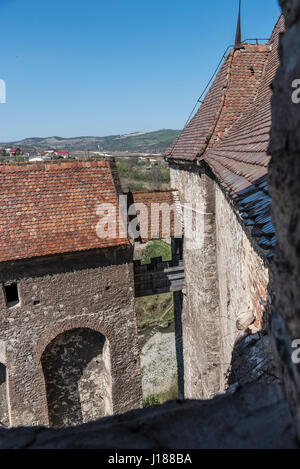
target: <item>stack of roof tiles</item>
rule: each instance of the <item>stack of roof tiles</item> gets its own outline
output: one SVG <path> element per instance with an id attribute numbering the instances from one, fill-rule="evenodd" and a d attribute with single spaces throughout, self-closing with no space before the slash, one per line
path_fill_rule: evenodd
<path id="1" fill-rule="evenodd" d="M 268 251 L 267 256 L 272 258 L 272 248 L 275 244 L 275 233 L 270 214 L 271 199 L 268 194 L 267 176 L 270 159 L 267 152 L 271 122 L 271 83 L 279 64 L 278 52 L 279 34 L 284 31 L 284 17 L 280 16 L 268 44 L 260 46 L 246 45 L 241 49 L 232 51 L 223 65 L 198 112 L 166 154 L 168 160 L 205 161 L 208 165 L 221 185 L 234 200 L 244 222 L 251 230 L 252 236 L 256 238 L 261 248 Z"/>
<path id="2" fill-rule="evenodd" d="M 4 164 L 0 166 L 0 262 L 64 253 L 68 253 L 112 246 L 125 245 L 130 243 L 127 238 L 119 237 L 118 195 L 110 165 L 107 161 L 91 161 L 87 162 L 76 162 L 25 164 Z M 100 217 L 97 213 L 97 208 L 104 203 L 111 203 L 116 209 L 117 218 L 112 214 L 110 229 L 105 239 L 99 239 L 96 230 Z"/>

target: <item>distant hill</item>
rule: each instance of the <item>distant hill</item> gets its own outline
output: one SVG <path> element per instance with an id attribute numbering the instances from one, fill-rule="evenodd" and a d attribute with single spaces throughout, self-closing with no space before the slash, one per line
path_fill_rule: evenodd
<path id="1" fill-rule="evenodd" d="M 19 141 L 4 143 L 0 144 L 3 146 L 18 146 L 22 148 L 35 148 L 41 150 L 52 148 L 69 151 L 86 151 L 84 150 L 97 151 L 100 149 L 102 151 L 127 151 L 151 153 L 160 153 L 166 150 L 178 136 L 179 131 L 163 129 L 158 131 L 145 133 L 141 132 L 123 135 L 117 135 L 102 137 L 86 137 L 64 138 L 60 137 L 36 138 L 29 138 Z"/>

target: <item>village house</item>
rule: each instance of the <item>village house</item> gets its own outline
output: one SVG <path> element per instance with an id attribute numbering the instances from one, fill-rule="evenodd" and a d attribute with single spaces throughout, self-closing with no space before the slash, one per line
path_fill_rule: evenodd
<path id="1" fill-rule="evenodd" d="M 56 155 L 60 157 L 65 159 L 69 158 L 69 152 L 67 151 L 62 151 L 58 150 L 56 153 Z"/>
<path id="2" fill-rule="evenodd" d="M 7 148 L 5 149 L 6 153 L 10 156 L 14 156 L 22 154 L 21 149 L 18 147 L 10 147 L 12 148 Z"/>
<path id="3" fill-rule="evenodd" d="M 49 150 L 45 150 L 42 154 L 44 156 L 48 156 L 55 157 L 53 156 L 59 157 L 65 159 L 69 158 L 69 152 L 67 151 L 58 150 L 54 149 L 47 149 Z"/>

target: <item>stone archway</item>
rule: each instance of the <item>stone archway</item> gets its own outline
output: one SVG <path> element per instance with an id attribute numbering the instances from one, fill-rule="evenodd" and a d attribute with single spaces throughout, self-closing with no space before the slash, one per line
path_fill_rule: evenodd
<path id="1" fill-rule="evenodd" d="M 9 421 L 9 407 L 8 402 L 7 381 L 7 371 L 6 366 L 1 363 L 0 364 L 0 426 L 5 426 L 5 427 L 9 426 L 10 422 Z"/>
<path id="2" fill-rule="evenodd" d="M 97 419 L 112 414 L 112 391 L 109 343 L 105 336 L 98 332 L 88 328 L 79 328 L 68 330 L 58 335 L 46 348 L 41 359 L 45 380 L 50 427 L 62 427 L 76 425 Z"/>

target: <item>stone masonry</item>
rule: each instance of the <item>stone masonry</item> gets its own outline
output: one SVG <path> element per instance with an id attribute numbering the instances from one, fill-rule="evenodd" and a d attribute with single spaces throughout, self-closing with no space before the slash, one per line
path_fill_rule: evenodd
<path id="1" fill-rule="evenodd" d="M 272 331 L 277 352 L 279 365 L 284 383 L 287 396 L 294 414 L 299 438 L 300 438 L 300 367 L 299 360 L 293 361 L 292 354 L 299 348 L 300 330 L 300 311 L 299 307 L 300 273 L 300 195 L 299 187 L 300 173 L 300 99 L 292 100 L 292 93 L 297 91 L 293 84 L 296 79 L 298 84 L 297 98 L 299 98 L 300 62 L 300 0 L 280 0 L 286 20 L 287 32 L 281 37 L 280 52 L 280 65 L 273 84 L 271 140 L 269 150 L 272 155 L 272 162 L 270 168 L 270 185 L 273 202 L 273 219 L 276 227 L 278 244 L 275 253 L 275 260 L 272 266 L 272 279 L 274 308 L 272 326 Z M 294 340 L 298 341 L 295 348 L 291 347 Z M 300 357 L 298 352 L 296 359 Z"/>
<path id="2" fill-rule="evenodd" d="M 186 220 L 184 224 L 185 239 L 183 255 L 187 288 L 184 293 L 182 318 L 183 326 L 184 374 L 185 397 L 207 398 L 225 390 L 232 384 L 259 381 L 271 382 L 279 380 L 272 358 L 269 324 L 272 305 L 269 269 L 274 255 L 273 250 L 276 243 L 275 229 L 271 217 L 271 201 L 267 180 L 270 157 L 267 153 L 271 123 L 271 83 L 279 64 L 278 52 L 280 35 L 285 31 L 284 17 L 280 15 L 268 42 L 260 47 L 238 42 L 228 54 L 214 79 L 211 87 L 197 111 L 165 155 L 171 167 L 171 182 L 173 190 L 178 190 L 182 206 L 198 204 L 194 211 L 201 213 L 203 240 L 192 249 L 188 249 Z"/>
<path id="3" fill-rule="evenodd" d="M 179 190 L 182 205 L 191 204 L 197 201 L 204 215 L 203 219 L 205 224 L 202 248 L 196 249 L 187 249 L 185 237 L 183 251 L 185 270 L 185 276 L 186 290 L 183 296 L 182 319 L 184 368 L 185 372 L 184 381 L 184 394 L 186 398 L 198 398 L 203 399 L 211 397 L 220 390 L 220 345 L 221 331 L 219 325 L 219 311 L 218 288 L 216 257 L 215 212 L 215 198 L 213 182 L 209 179 L 205 173 L 195 169 L 183 170 L 174 166 L 171 169 L 171 185 Z"/>
<path id="4" fill-rule="evenodd" d="M 88 329 L 99 332 L 105 337 L 109 351 L 109 363 L 110 387 L 107 391 L 110 395 L 110 404 L 97 414 L 97 404 L 104 396 L 95 396 L 94 409 L 83 421 L 113 413 L 119 413 L 141 406 L 141 396 L 136 322 L 134 304 L 132 253 L 124 248 L 112 248 L 83 254 L 71 254 L 50 258 L 2 264 L 0 268 L 0 280 L 3 284 L 18 281 L 20 304 L 11 308 L 7 308 L 3 290 L 0 290 L 2 361 L 7 366 L 8 384 L 8 397 L 11 426 L 49 424 L 45 377 L 43 372 L 42 363 L 47 369 L 47 364 L 43 358 L 46 347 L 57 337 L 69 330 Z M 65 368 L 68 374 L 64 379 L 67 386 L 79 365 L 74 357 L 75 351 Z"/>
<path id="5" fill-rule="evenodd" d="M 0 430 L 0 448 L 112 448 L 176 448 L 295 448 L 299 448 L 289 411 L 279 384 L 249 384 L 241 388 L 236 386 L 226 394 L 205 402 L 179 402 L 102 420 L 96 423 L 68 430 L 28 429 Z M 293 363 L 291 341 L 300 337 L 298 300 L 299 292 L 299 195 L 299 105 L 291 101 L 291 82 L 299 76 L 300 0 L 281 0 L 287 28 L 285 35 L 280 38 L 280 68 L 273 83 L 274 93 L 272 101 L 272 128 L 270 148 L 273 157 L 270 169 L 270 190 L 273 200 L 273 219 L 276 227 L 277 243 L 275 258 L 270 267 L 271 292 L 272 306 L 272 333 L 278 356 L 278 363 L 288 399 L 292 408 L 299 438 L 300 432 L 299 364 Z M 234 213 L 233 200 L 220 191 L 219 184 L 215 184 L 215 194 L 212 199 L 215 203 L 214 225 L 222 227 L 227 237 L 231 235 L 233 249 L 240 253 L 222 259 L 224 248 L 218 246 L 216 260 L 221 255 L 221 262 L 217 270 L 219 278 L 226 261 L 226 269 L 231 269 L 237 256 L 252 264 L 258 276 L 251 275 L 245 266 L 237 267 L 234 275 L 239 287 L 245 286 L 245 296 L 255 287 L 252 304 L 266 306 L 261 299 L 265 295 L 266 271 L 266 254 L 261 256 L 258 246 L 248 234 L 254 232 L 251 223 L 241 231 L 238 227 L 241 221 L 240 214 Z M 229 275 L 218 280 L 224 304 L 219 307 L 228 312 L 236 310 L 234 306 L 241 299 L 241 305 L 244 310 L 243 293 L 231 290 Z M 184 194 L 181 183 L 194 182 L 196 177 L 205 181 L 203 174 L 205 166 L 198 169 L 173 165 L 172 170 L 172 179 Z M 5 347 L 0 341 L 0 359 L 5 363 Z M 0 392 L 2 392 L 3 368 L 0 372 Z M 256 335 L 252 334 L 242 341 L 244 345 Z M 251 198 L 252 205 L 248 218 L 255 205 L 255 198 Z M 257 315 L 254 327 L 258 325 L 260 315 Z M 262 244 L 267 247 L 269 239 L 264 239 Z M 201 196 L 203 189 L 198 189 L 196 195 Z M 215 239 L 223 237 L 222 231 Z M 241 175 L 244 166 L 239 165 Z M 261 232 L 255 227 L 257 235 Z M 243 318 L 242 324 L 248 324 Z"/>
<path id="6" fill-rule="evenodd" d="M 142 400 L 140 366 L 134 298 L 133 248 L 127 239 L 117 238 L 114 225 L 109 220 L 108 227 L 114 235 L 102 240 L 96 234 L 98 204 L 108 201 L 118 207 L 117 194 L 109 166 L 106 162 L 90 163 L 75 163 L 40 165 L 10 165 L 0 167 L 0 176 L 7 179 L 6 193 L 12 183 L 11 197 L 5 198 L 1 221 L 4 228 L 1 234 L 0 268 L 0 394 L 2 398 L 0 409 L 0 421 L 3 426 L 28 426 L 47 425 L 62 427 L 83 423 L 105 416 L 141 407 Z M 38 181 L 42 181 L 43 191 L 39 190 Z M 86 250 L 86 241 L 92 247 Z"/>
<path id="7" fill-rule="evenodd" d="M 269 337 L 264 334 L 263 330 L 268 321 L 268 287 L 269 279 L 267 262 L 258 246 L 253 241 L 241 223 L 226 195 L 205 169 L 195 167 L 183 168 L 172 164 L 171 169 L 172 186 L 179 189 L 183 206 L 196 200 L 203 207 L 204 235 L 204 242 L 201 249 L 184 249 L 184 257 L 186 288 L 183 298 L 183 312 L 182 316 L 183 334 L 184 367 L 185 371 L 184 382 L 185 397 L 209 398 L 220 392 L 224 392 L 230 383 L 237 382 L 255 381 L 261 379 L 273 381 L 274 375 L 270 350 L 271 346 Z M 254 347 L 244 347 L 241 355 L 232 356 L 237 344 L 249 334 L 257 334 L 257 340 L 263 336 L 264 346 L 262 351 Z M 237 321 L 246 316 L 251 318 L 247 327 L 237 328 Z"/>

